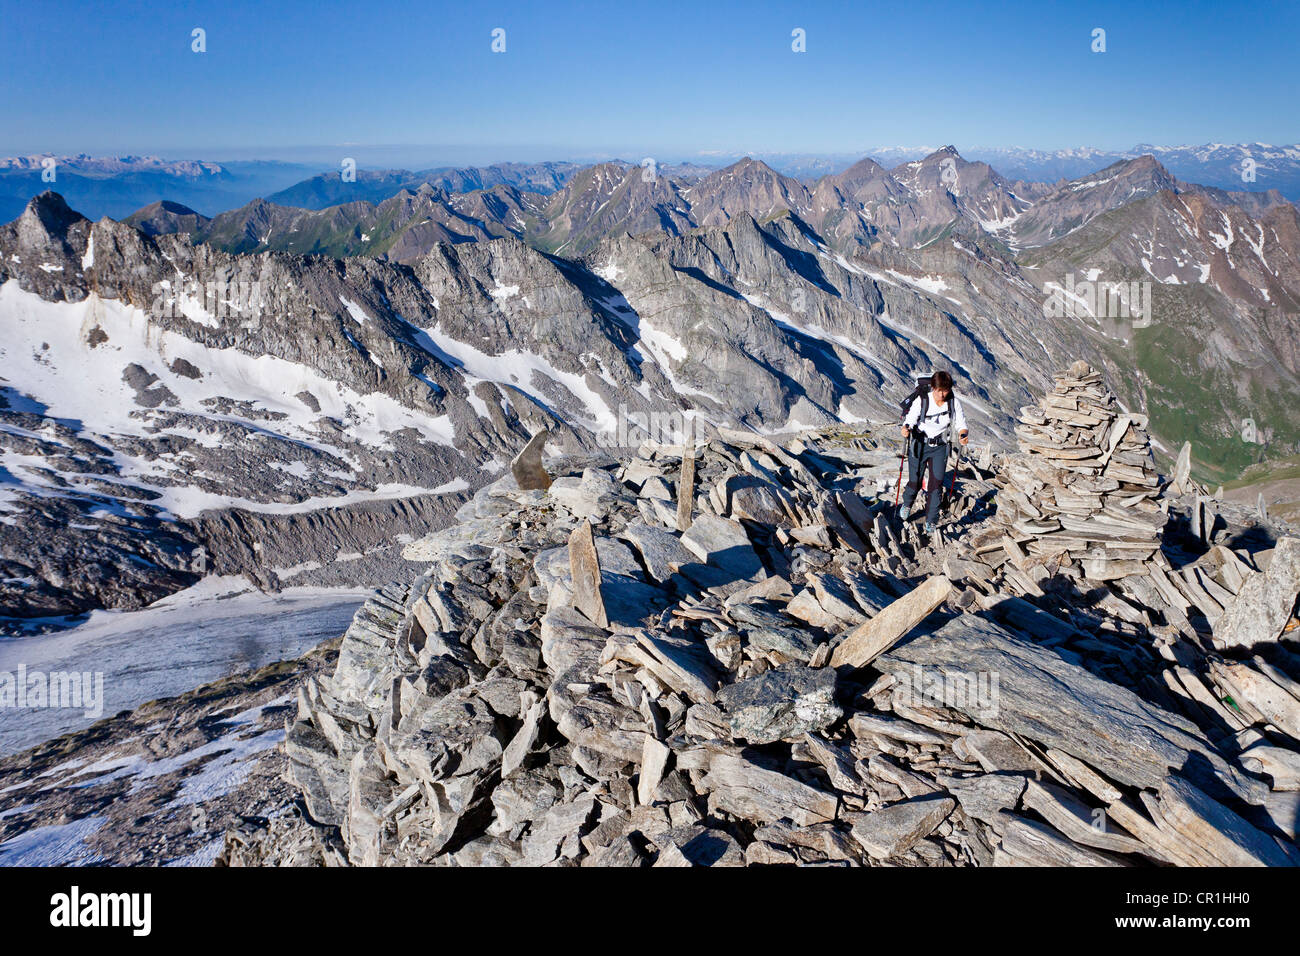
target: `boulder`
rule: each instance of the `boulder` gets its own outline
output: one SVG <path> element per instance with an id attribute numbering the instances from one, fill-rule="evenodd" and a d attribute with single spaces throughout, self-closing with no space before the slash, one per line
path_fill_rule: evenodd
<path id="1" fill-rule="evenodd" d="M 733 736 L 750 743 L 759 744 L 798 737 L 806 733 L 821 730 L 840 718 L 844 713 L 835 701 L 835 674 L 825 669 L 794 665 L 785 665 L 755 677 L 731 684 L 718 693 L 717 702 L 726 714 Z"/>

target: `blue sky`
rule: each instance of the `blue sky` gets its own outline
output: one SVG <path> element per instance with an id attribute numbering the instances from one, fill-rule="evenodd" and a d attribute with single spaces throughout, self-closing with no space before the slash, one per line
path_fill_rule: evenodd
<path id="1" fill-rule="evenodd" d="M 667 158 L 750 152 L 860 152 L 873 145 L 923 145 L 1129 148 L 1137 143 L 1298 142 L 1300 3 L 899 3 L 555 2 L 176 2 L 164 4 L 0 0 L 0 153 L 149 153 L 217 159 L 303 155 L 302 147 L 346 147 L 363 165 L 396 144 L 456 162 L 647 154 Z M 207 53 L 191 52 L 191 29 L 206 29 Z M 506 53 L 491 53 L 491 30 L 506 29 Z M 1092 30 L 1106 29 L 1106 53 L 1091 52 Z M 805 29 L 807 53 L 791 51 L 794 28 Z"/>

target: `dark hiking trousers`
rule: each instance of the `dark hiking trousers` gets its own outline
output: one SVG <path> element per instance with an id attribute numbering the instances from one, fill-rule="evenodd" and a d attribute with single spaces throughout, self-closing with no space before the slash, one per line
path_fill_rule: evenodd
<path id="1" fill-rule="evenodd" d="M 902 513 L 910 514 L 912 505 L 921 487 L 923 475 L 930 470 L 929 495 L 926 522 L 932 525 L 937 522 L 946 470 L 948 446 L 946 440 L 934 445 L 925 445 L 918 450 L 916 442 L 909 442 L 908 461 L 908 481 L 902 500 Z"/>

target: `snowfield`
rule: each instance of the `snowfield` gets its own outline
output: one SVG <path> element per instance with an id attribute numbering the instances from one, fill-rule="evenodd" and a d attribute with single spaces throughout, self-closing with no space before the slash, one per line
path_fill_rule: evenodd
<path id="1" fill-rule="evenodd" d="M 0 639 L 0 672 L 15 673 L 21 663 L 28 672 L 103 673 L 104 718 L 151 700 L 186 692 L 202 684 L 282 660 L 296 658 L 318 644 L 342 634 L 369 589 L 289 588 L 276 595 L 258 592 L 241 578 L 209 576 L 193 587 L 176 593 L 140 611 L 93 611 L 83 624 L 52 634 Z M 94 723 L 80 708 L 0 708 L 0 755 L 17 752 L 48 739 Z"/>

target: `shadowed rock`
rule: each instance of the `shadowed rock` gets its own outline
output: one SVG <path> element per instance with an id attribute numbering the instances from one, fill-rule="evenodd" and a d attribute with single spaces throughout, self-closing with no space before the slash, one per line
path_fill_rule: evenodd
<path id="1" fill-rule="evenodd" d="M 534 435 L 511 463 L 511 470 L 520 489 L 526 491 L 547 489 L 553 481 L 542 464 L 542 450 L 550 434 L 548 429 L 542 429 Z"/>
<path id="2" fill-rule="evenodd" d="M 589 521 L 583 520 L 570 535 L 568 545 L 574 606 L 600 627 L 605 627 L 609 624 L 601 591 L 601 572 L 599 559 Z"/>

